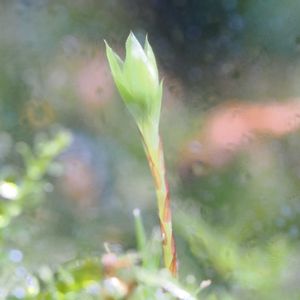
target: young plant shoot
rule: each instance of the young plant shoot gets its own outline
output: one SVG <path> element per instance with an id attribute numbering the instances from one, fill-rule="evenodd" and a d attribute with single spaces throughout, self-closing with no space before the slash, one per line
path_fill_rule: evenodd
<path id="1" fill-rule="evenodd" d="M 171 210 L 168 184 L 166 178 L 163 150 L 159 132 L 159 123 L 161 107 L 162 93 L 162 83 L 159 79 L 155 56 L 147 38 L 146 39 L 144 49 L 140 44 L 132 32 L 126 42 L 126 56 L 124 61 L 106 44 L 106 51 L 113 78 L 120 94 L 126 106 L 133 117 L 141 134 L 142 139 L 151 172 L 154 179 L 157 197 L 159 218 L 162 237 L 162 247 L 165 267 L 176 277 L 177 272 L 176 249 L 172 229 Z"/>

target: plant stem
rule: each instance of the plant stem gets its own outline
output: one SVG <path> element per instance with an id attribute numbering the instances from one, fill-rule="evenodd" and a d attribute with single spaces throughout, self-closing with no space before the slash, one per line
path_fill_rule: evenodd
<path id="1" fill-rule="evenodd" d="M 158 206 L 158 212 L 160 224 L 161 233 L 162 237 L 162 246 L 164 262 L 165 267 L 169 270 L 174 277 L 178 276 L 177 275 L 177 259 L 175 242 L 173 234 L 172 225 L 172 220 L 170 200 L 169 188 L 166 176 L 164 158 L 162 143 L 160 138 L 157 146 L 153 146 L 144 139 L 144 146 L 148 161 L 151 172 L 154 179 L 155 186 Z"/>

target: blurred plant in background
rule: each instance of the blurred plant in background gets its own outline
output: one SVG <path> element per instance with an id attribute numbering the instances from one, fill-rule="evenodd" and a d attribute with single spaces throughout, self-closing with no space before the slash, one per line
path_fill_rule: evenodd
<path id="1" fill-rule="evenodd" d="M 29 277 L 25 269 L 14 270 L 10 264 L 22 262 L 23 252 L 17 249 L 7 249 L 7 243 L 9 239 L 14 239 L 14 226 L 9 225 L 18 216 L 36 208 L 44 197 L 44 193 L 49 190 L 50 184 L 44 181 L 44 177 L 50 169 L 54 158 L 62 152 L 68 145 L 70 141 L 69 133 L 60 131 L 50 141 L 41 136 L 35 145 L 34 153 L 25 142 L 16 144 L 16 150 L 21 155 L 24 165 L 24 174 L 15 174 L 14 179 L 12 175 L 2 173 L 3 178 L 0 183 L 0 195 L 1 199 L 0 206 L 0 232 L 1 240 L 0 244 L 1 252 L 0 262 L 1 266 L 1 283 L 0 296 L 5 299 L 8 293 L 15 288 L 17 294 L 18 286 L 17 273 L 30 281 L 29 286 L 29 294 L 31 289 L 35 288 L 31 286 L 33 278 Z M 19 286 L 21 296 L 25 292 Z"/>
<path id="2" fill-rule="evenodd" d="M 7 173 L 8 178 L 3 178 L 0 184 L 1 207 L 0 228 L 2 229 L 9 225 L 12 218 L 18 216 L 26 208 L 38 204 L 42 197 L 43 190 L 46 183 L 42 180 L 46 173 L 51 167 L 52 160 L 64 150 L 68 146 L 70 137 L 66 132 L 60 132 L 51 140 L 40 139 L 35 146 L 34 153 L 32 152 L 27 144 L 19 142 L 16 146 L 17 150 L 21 155 L 25 166 L 25 170 L 24 174 L 18 174 L 12 182 Z"/>
<path id="3" fill-rule="evenodd" d="M 139 253 L 132 252 L 120 255 L 110 252 L 103 255 L 101 259 L 93 257 L 82 259 L 67 263 L 59 267 L 55 272 L 50 269 L 45 267 L 38 270 L 37 274 L 31 275 L 23 270 L 22 276 L 24 288 L 19 287 L 15 292 L 15 296 L 8 296 L 6 299 L 67 299 L 103 299 L 171 299 L 194 300 L 196 295 L 204 289 L 204 285 L 194 291 L 195 296 L 191 293 L 186 290 L 174 279 L 169 272 L 159 270 L 160 260 L 161 260 L 160 241 L 158 234 L 154 232 L 152 238 L 148 240 L 145 233 L 139 211 L 137 208 L 134 212 L 137 243 Z"/>

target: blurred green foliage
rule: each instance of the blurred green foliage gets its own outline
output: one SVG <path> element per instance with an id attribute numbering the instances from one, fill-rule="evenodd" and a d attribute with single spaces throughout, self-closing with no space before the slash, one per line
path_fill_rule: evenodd
<path id="1" fill-rule="evenodd" d="M 13 182 L 4 178 L 1 182 L 1 191 L 0 195 L 2 200 L 0 204 L 0 226 L 1 230 L 10 224 L 12 218 L 18 216 L 25 209 L 31 207 L 29 206 L 37 205 L 43 196 L 43 187 L 45 184 L 43 177 L 49 169 L 52 160 L 66 148 L 70 142 L 70 136 L 65 132 L 61 132 L 51 140 L 40 140 L 35 146 L 35 153 L 32 153 L 28 145 L 24 143 L 17 143 L 17 150 L 21 155 L 25 166 L 24 170 L 25 170 L 24 174 L 19 174 L 15 181 Z"/>
<path id="2" fill-rule="evenodd" d="M 14 292 L 15 296 L 11 295 L 6 298 L 11 300 L 20 299 L 47 299 L 51 300 L 68 299 L 101 299 L 166 299 L 179 299 L 192 300 L 196 299 L 192 294 L 182 288 L 180 284 L 175 280 L 167 270 L 159 270 L 161 257 L 161 249 L 159 234 L 154 234 L 151 240 L 147 240 L 141 219 L 138 210 L 134 213 L 138 248 L 138 253 L 130 253 L 117 256 L 116 254 L 109 252 L 103 255 L 102 259 L 98 258 L 77 259 L 73 261 L 60 266 L 54 271 L 47 267 L 40 268 L 37 273 L 32 275 L 28 273 L 23 274 L 23 282 L 18 284 L 20 284 L 19 289 Z M 199 290 L 194 292 L 199 294 Z"/>

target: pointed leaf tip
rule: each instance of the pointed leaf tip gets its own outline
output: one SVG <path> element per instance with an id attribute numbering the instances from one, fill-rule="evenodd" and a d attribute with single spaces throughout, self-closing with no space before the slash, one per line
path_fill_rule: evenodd
<path id="1" fill-rule="evenodd" d="M 150 44 L 147 36 L 146 35 L 145 45 L 144 47 L 146 55 L 148 59 L 152 65 L 152 66 L 156 71 L 157 69 L 156 59 L 152 48 Z"/>

